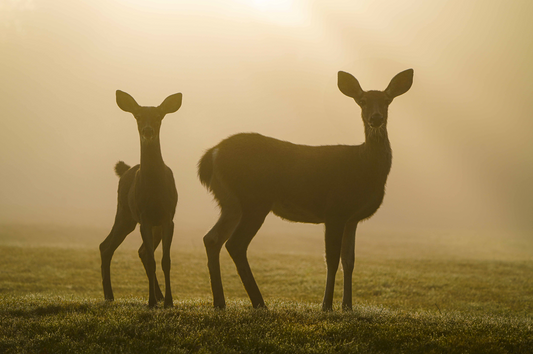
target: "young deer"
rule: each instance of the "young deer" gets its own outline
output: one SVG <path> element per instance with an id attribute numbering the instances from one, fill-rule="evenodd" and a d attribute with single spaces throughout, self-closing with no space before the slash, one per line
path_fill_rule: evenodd
<path id="1" fill-rule="evenodd" d="M 220 219 L 204 237 L 215 307 L 224 308 L 225 302 L 219 264 L 219 256 L 222 245 L 227 241 L 226 247 L 236 266 L 239 275 L 254 307 L 264 307 L 265 303 L 255 281 L 247 259 L 247 248 L 270 211 L 284 219 L 297 222 L 325 224 L 325 247 L 327 270 L 326 288 L 322 306 L 323 310 L 332 310 L 335 277 L 341 257 L 344 276 L 343 310 L 352 309 L 352 275 L 355 258 L 355 236 L 357 224 L 373 215 L 381 204 L 384 197 L 385 183 L 391 167 L 392 154 L 386 128 L 388 107 L 394 98 L 407 92 L 411 88 L 414 71 L 410 69 L 397 74 L 384 91 L 363 91 L 357 80 L 350 73 L 338 72 L 338 86 L 342 93 L 353 98 L 361 108 L 365 132 L 365 142 L 357 146 L 312 146 L 298 145 L 253 133 L 239 134 L 227 138 L 206 152 L 198 164 L 199 179 L 213 194 L 221 209 Z"/>
<path id="2" fill-rule="evenodd" d="M 118 200 L 117 211 L 113 227 L 109 235 L 100 245 L 102 278 L 105 300 L 114 300 L 110 277 L 110 264 L 114 252 L 128 234 L 132 232 L 139 222 L 143 243 L 138 251 L 149 280 L 149 307 L 155 306 L 157 301 L 165 298 L 164 307 L 172 307 L 173 303 L 170 285 L 170 249 L 173 236 L 174 226 L 173 220 L 178 198 L 172 170 L 164 164 L 161 153 L 160 142 L 160 128 L 162 120 L 166 114 L 175 112 L 180 108 L 182 101 L 182 94 L 178 93 L 167 97 L 159 107 L 140 107 L 128 93 L 116 90 L 116 99 L 118 106 L 124 111 L 132 113 L 136 119 L 141 143 L 141 163 L 131 168 L 122 161 L 116 164 L 115 171 L 120 178 L 118 190 Z M 165 278 L 165 296 L 163 296 L 156 278 L 154 251 L 162 239 L 163 243 L 162 267 Z"/>

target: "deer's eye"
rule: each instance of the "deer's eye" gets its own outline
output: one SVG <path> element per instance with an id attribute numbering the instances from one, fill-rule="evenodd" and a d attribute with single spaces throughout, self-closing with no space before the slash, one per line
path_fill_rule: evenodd
<path id="1" fill-rule="evenodd" d="M 359 101 L 359 103 L 361 106 L 365 106 L 367 103 L 368 102 L 364 99 L 363 99 Z"/>

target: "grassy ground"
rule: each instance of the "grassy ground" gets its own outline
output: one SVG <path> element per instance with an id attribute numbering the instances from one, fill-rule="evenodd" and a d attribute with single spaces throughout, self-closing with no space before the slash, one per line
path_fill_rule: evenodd
<path id="1" fill-rule="evenodd" d="M 454 353 L 476 352 L 499 353 L 531 353 L 533 348 L 533 260 L 524 257 L 493 259 L 489 257 L 416 257 L 412 256 L 388 257 L 379 244 L 387 243 L 382 239 L 376 240 L 379 251 L 358 256 L 354 278 L 355 309 L 350 313 L 339 312 L 342 284 L 339 270 L 335 299 L 336 312 L 321 313 L 320 306 L 325 280 L 325 267 L 319 244 L 316 250 L 299 247 L 300 253 L 286 252 L 280 239 L 277 248 L 260 247 L 250 250 L 250 262 L 269 308 L 265 311 L 252 309 L 231 261 L 224 251 L 221 262 L 228 307 L 225 312 L 212 309 L 205 255 L 200 247 L 173 246 L 172 282 L 175 304 L 173 309 L 147 309 L 147 280 L 135 250 L 137 244 L 132 243 L 118 249 L 112 264 L 112 278 L 116 301 L 110 304 L 103 301 L 99 268 L 98 241 L 104 237 L 91 236 L 92 230 L 11 227 L 0 227 L 0 352 L 60 353 L 65 352 L 129 352 L 270 353 L 369 353 Z M 81 235 L 76 243 L 69 234 Z"/>
<path id="2" fill-rule="evenodd" d="M 247 303 L 231 301 L 226 311 L 214 310 L 206 301 L 198 300 L 179 301 L 174 309 L 148 310 L 145 299 L 123 299 L 111 304 L 98 300 L 88 300 L 75 297 L 40 296 L 4 297 L 0 310 L 2 325 L 0 352 L 124 352 L 145 353 L 149 352 L 206 353 L 421 353 L 441 352 L 446 353 L 484 352 L 489 353 L 529 352 L 533 346 L 530 320 L 517 318 L 456 313 L 437 314 L 432 311 L 394 311 L 384 307 L 360 305 L 351 313 L 322 313 L 318 305 L 291 301 L 271 301 L 269 310 L 251 310 Z"/>

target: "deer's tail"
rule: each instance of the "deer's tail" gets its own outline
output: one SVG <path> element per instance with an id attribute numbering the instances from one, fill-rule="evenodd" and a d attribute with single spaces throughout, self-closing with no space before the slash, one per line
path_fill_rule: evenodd
<path id="1" fill-rule="evenodd" d="M 117 176 L 122 177 L 123 174 L 130 169 L 130 166 L 123 162 L 124 161 L 119 161 L 115 166 L 114 170 L 117 175 Z"/>
<path id="2" fill-rule="evenodd" d="M 209 149 L 201 158 L 198 163 L 198 176 L 201 182 L 205 187 L 209 189 L 210 187 L 213 171 L 213 149 Z"/>

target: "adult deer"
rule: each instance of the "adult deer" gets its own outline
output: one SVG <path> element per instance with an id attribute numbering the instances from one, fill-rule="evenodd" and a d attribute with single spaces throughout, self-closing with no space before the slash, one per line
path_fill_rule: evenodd
<path id="1" fill-rule="evenodd" d="M 353 98 L 361 108 L 365 132 L 365 142 L 357 146 L 312 146 L 298 145 L 253 133 L 239 134 L 227 138 L 206 152 L 199 162 L 198 171 L 200 180 L 213 194 L 221 209 L 220 219 L 204 237 L 215 308 L 225 308 L 225 300 L 221 278 L 219 260 L 220 249 L 224 243 L 237 268 L 238 273 L 254 307 L 264 307 L 265 303 L 251 271 L 247 258 L 247 248 L 270 211 L 284 219 L 297 222 L 325 224 L 325 250 L 327 270 L 326 287 L 322 305 L 323 310 L 332 310 L 335 277 L 341 257 L 344 276 L 343 310 L 352 309 L 352 276 L 355 259 L 355 236 L 357 224 L 373 215 L 381 204 L 384 197 L 385 183 L 391 167 L 392 155 L 386 127 L 388 107 L 394 98 L 407 92 L 412 84 L 414 71 L 410 69 L 396 75 L 384 91 L 363 91 L 356 78 L 342 71 L 338 73 L 338 87 L 343 94 Z"/>
<path id="2" fill-rule="evenodd" d="M 119 107 L 124 111 L 132 113 L 136 119 L 140 137 L 141 149 L 140 164 L 130 167 L 121 161 L 115 165 L 115 171 L 120 178 L 118 190 L 118 205 L 114 224 L 110 233 L 100 245 L 102 278 L 105 299 L 113 301 L 114 297 L 111 285 L 110 274 L 110 265 L 113 254 L 128 234 L 132 232 L 139 222 L 143 243 L 138 251 L 149 280 L 149 307 L 155 306 L 158 300 L 162 300 L 163 296 L 156 278 L 154 251 L 162 240 L 163 246 L 162 267 L 165 278 L 165 287 L 164 306 L 169 307 L 173 306 L 170 282 L 170 249 L 173 236 L 174 226 L 173 220 L 178 198 L 173 174 L 170 168 L 163 163 L 160 145 L 160 128 L 162 120 L 166 114 L 175 112 L 180 108 L 182 101 L 182 94 L 178 93 L 167 97 L 159 107 L 147 107 L 139 106 L 135 100 L 127 93 L 116 90 L 116 101 Z"/>

